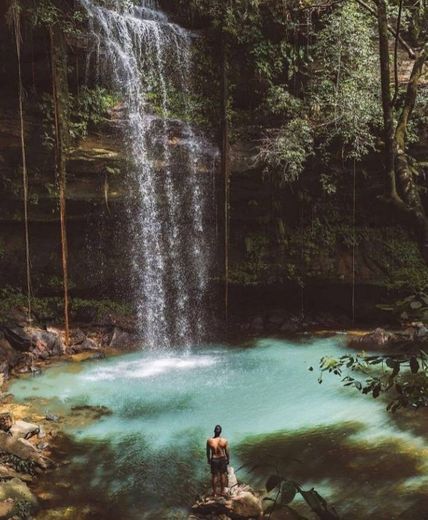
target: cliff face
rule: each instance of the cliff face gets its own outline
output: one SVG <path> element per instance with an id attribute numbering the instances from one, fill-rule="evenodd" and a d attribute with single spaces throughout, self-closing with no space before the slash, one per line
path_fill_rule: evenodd
<path id="1" fill-rule="evenodd" d="M 301 291 L 306 291 L 309 305 L 328 306 L 331 298 L 344 310 L 349 310 L 349 295 L 354 276 L 361 295 L 368 293 L 373 303 L 383 298 L 388 290 L 399 291 L 420 287 L 427 279 L 427 269 L 420 256 L 415 239 L 404 228 L 400 227 L 379 207 L 374 207 L 368 186 L 356 186 L 357 226 L 353 225 L 352 200 L 298 197 L 292 188 L 279 188 L 256 161 L 257 146 L 264 128 L 241 128 L 232 144 L 231 207 L 231 235 L 230 239 L 232 296 L 239 305 L 244 299 L 259 299 L 259 304 L 300 305 Z M 76 296 L 113 298 L 126 296 L 123 290 L 129 283 L 129 237 L 126 230 L 126 212 L 132 201 L 132 188 L 129 184 L 129 157 L 123 135 L 123 110 L 118 100 L 109 107 L 97 124 L 89 123 L 86 134 L 71 143 L 67 164 L 67 223 L 69 238 L 71 292 Z M 46 129 L 49 119 L 43 96 L 50 91 L 49 55 L 45 35 L 25 33 L 24 38 L 23 69 L 25 91 L 25 128 L 30 189 L 30 205 L 29 209 L 32 271 L 34 290 L 39 296 L 61 294 L 61 275 L 58 197 L 52 149 L 46 146 Z M 2 18 L 0 22 L 0 46 L 5 59 L 0 65 L 0 84 L 4 85 L 0 104 L 0 286 L 23 287 L 25 283 L 25 262 L 22 179 L 16 80 L 17 76 L 13 39 Z M 222 273 L 223 210 L 221 201 L 222 181 L 217 167 L 213 174 L 213 196 L 217 201 L 216 214 L 208 217 L 218 241 L 218 276 Z M 85 47 L 69 45 L 69 62 L 73 64 L 71 83 L 74 94 L 84 87 Z M 177 120 L 168 139 L 176 145 L 175 170 L 180 175 L 181 126 Z M 418 143 L 418 159 L 428 161 L 428 138 Z M 215 152 L 210 148 L 200 171 L 205 174 L 211 168 Z M 371 167 L 381 168 L 377 157 Z M 265 289 L 272 295 L 266 298 Z"/>

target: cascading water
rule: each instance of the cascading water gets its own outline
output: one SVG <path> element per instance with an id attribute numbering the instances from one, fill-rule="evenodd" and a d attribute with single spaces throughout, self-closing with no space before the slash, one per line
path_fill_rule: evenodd
<path id="1" fill-rule="evenodd" d="M 89 16 L 99 72 L 112 80 L 113 85 L 123 98 L 126 117 L 125 133 L 133 165 L 129 184 L 131 188 L 128 214 L 129 236 L 131 241 L 132 279 L 140 330 L 145 345 L 157 348 L 198 343 L 204 339 L 204 318 L 210 266 L 210 239 L 205 225 L 210 177 L 205 161 L 209 145 L 191 123 L 192 102 L 192 34 L 170 21 L 153 0 L 140 1 L 138 6 L 129 1 L 110 0 L 106 1 L 80 0 Z M 180 111 L 180 118 L 172 118 L 173 110 Z"/>

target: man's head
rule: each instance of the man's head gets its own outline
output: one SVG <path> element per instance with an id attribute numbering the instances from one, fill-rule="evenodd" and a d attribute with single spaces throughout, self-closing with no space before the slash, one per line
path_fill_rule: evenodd
<path id="1" fill-rule="evenodd" d="M 214 435 L 215 437 L 219 437 L 220 436 L 222 431 L 222 427 L 220 425 L 216 425 L 214 431 Z"/>

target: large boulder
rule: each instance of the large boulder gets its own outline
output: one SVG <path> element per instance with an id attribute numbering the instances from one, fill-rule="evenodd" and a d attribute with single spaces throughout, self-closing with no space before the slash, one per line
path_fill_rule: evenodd
<path id="1" fill-rule="evenodd" d="M 375 330 L 366 334 L 362 336 L 357 339 L 353 338 L 351 341 L 351 345 L 364 349 L 381 349 L 397 340 L 394 334 L 385 330 L 381 328 L 376 328 Z"/>
<path id="2" fill-rule="evenodd" d="M 19 354 L 12 346 L 9 342 L 0 331 L 0 358 L 1 362 L 5 362 L 9 366 L 14 366 L 19 358 Z M 3 370 L 0 371 L 3 372 Z"/>
<path id="3" fill-rule="evenodd" d="M 39 435 L 41 431 L 40 427 L 36 424 L 27 422 L 22 420 L 18 420 L 14 422 L 9 431 L 16 438 L 20 438 L 29 439 L 35 435 Z"/>
<path id="4" fill-rule="evenodd" d="M 45 469 L 48 467 L 47 459 L 27 440 L 5 432 L 0 431 L 0 451 L 13 455 L 25 461 L 33 462 L 38 466 Z"/>
<path id="5" fill-rule="evenodd" d="M 260 499 L 254 495 L 252 491 L 243 491 L 232 497 L 231 504 L 231 511 L 233 515 L 243 519 L 252 518 L 258 519 L 262 513 L 262 508 Z"/>
<path id="6" fill-rule="evenodd" d="M 53 332 L 45 330 L 39 329 L 32 330 L 31 340 L 32 338 L 32 352 L 35 354 L 36 358 L 46 359 L 47 357 L 54 356 L 59 356 L 64 354 L 65 348 L 59 335 Z"/>
<path id="7" fill-rule="evenodd" d="M 34 510 L 38 505 L 36 497 L 32 493 L 26 484 L 21 479 L 17 478 L 11 478 L 13 479 L 0 483 L 0 501 L 12 500 L 16 502 L 25 502 L 30 504 Z"/>
<path id="8" fill-rule="evenodd" d="M 230 488 L 226 497 L 217 497 L 207 496 L 203 497 L 194 504 L 192 508 L 192 515 L 188 518 L 207 519 L 212 519 L 219 520 L 223 518 L 235 520 L 258 520 L 262 518 L 263 512 L 261 500 L 249 486 L 240 484 Z"/>
<path id="9" fill-rule="evenodd" d="M 99 349 L 98 345 L 92 339 L 88 338 L 84 332 L 80 329 L 76 329 L 71 336 L 71 343 L 67 350 L 67 354 L 75 354 Z"/>
<path id="10" fill-rule="evenodd" d="M 109 345 L 111 348 L 118 349 L 129 350 L 134 349 L 141 344 L 141 340 L 137 334 L 127 332 L 115 326 Z"/>
<path id="11" fill-rule="evenodd" d="M 14 349 L 21 352 L 25 352 L 29 351 L 32 345 L 32 340 L 23 327 L 17 326 L 2 326 L 1 329 L 3 336 Z"/>

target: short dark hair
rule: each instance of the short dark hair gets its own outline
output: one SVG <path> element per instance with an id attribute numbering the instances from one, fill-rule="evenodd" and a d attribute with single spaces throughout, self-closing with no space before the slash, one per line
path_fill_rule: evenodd
<path id="1" fill-rule="evenodd" d="M 222 427 L 220 425 L 216 425 L 214 429 L 214 434 L 216 435 L 220 435 L 222 431 Z"/>

